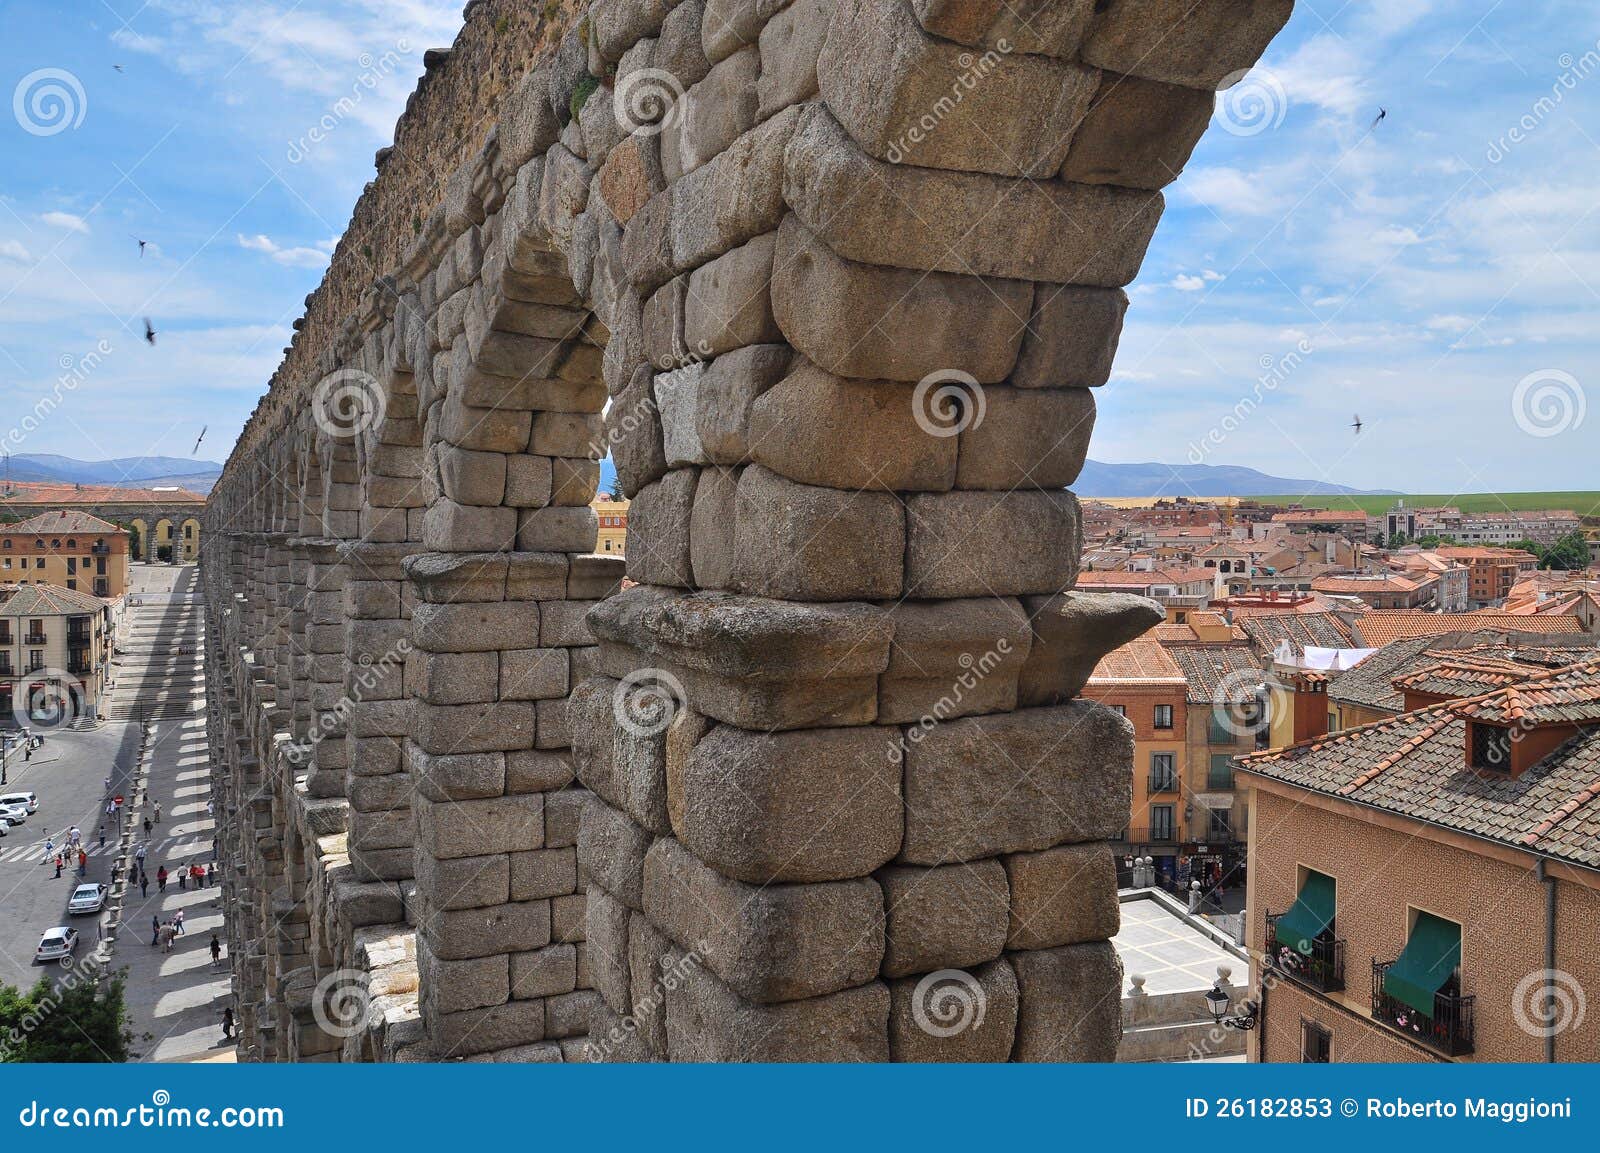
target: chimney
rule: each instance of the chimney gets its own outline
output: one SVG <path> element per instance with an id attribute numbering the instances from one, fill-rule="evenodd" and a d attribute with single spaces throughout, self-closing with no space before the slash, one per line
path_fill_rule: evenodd
<path id="1" fill-rule="evenodd" d="M 1311 671 L 1302 671 L 1295 674 L 1293 680 L 1293 729 L 1292 740 L 1296 743 L 1325 735 L 1328 731 L 1328 704 L 1327 693 L 1328 679 L 1323 673 Z"/>

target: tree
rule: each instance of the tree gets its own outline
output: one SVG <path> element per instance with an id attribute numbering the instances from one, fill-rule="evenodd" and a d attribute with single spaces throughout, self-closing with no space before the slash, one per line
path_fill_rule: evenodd
<path id="1" fill-rule="evenodd" d="M 1386 547 L 1391 550 L 1396 550 L 1405 546 L 1407 542 L 1407 538 L 1404 533 L 1396 532 L 1390 534 Z"/>
<path id="2" fill-rule="evenodd" d="M 1541 561 L 1546 568 L 1568 571 L 1578 571 L 1586 568 L 1589 562 L 1589 553 L 1587 541 L 1581 530 L 1574 530 L 1557 539 L 1541 556 Z"/>
<path id="3" fill-rule="evenodd" d="M 1542 562 L 1546 551 L 1540 543 L 1529 538 L 1524 538 L 1506 546 L 1508 549 L 1530 553 Z"/>
<path id="4" fill-rule="evenodd" d="M 133 1035 L 127 1024 L 122 975 L 113 976 L 98 990 L 89 966 L 64 976 L 57 985 L 45 977 L 27 991 L 0 982 L 0 1058 L 7 1062 L 86 1063 L 120 1063 L 129 1059 Z"/>

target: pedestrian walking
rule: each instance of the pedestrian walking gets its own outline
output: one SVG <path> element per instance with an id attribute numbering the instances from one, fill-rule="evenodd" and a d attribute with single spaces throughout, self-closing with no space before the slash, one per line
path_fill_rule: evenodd
<path id="1" fill-rule="evenodd" d="M 57 853 L 55 857 L 55 878 L 61 877 L 63 868 L 63 858 L 61 853 Z"/>
<path id="2" fill-rule="evenodd" d="M 143 827 L 145 834 L 147 837 L 151 834 L 153 826 L 150 818 L 147 814 L 143 820 Z"/>
<path id="3" fill-rule="evenodd" d="M 206 875 L 205 868 L 197 862 L 191 869 L 191 878 L 197 890 L 203 887 L 203 883 Z"/>
<path id="4" fill-rule="evenodd" d="M 161 806 L 158 800 L 154 805 L 154 821 L 159 824 L 161 821 Z"/>
<path id="5" fill-rule="evenodd" d="M 173 925 L 169 923 L 161 926 L 160 930 L 158 934 L 163 951 L 167 953 L 171 953 L 174 939 L 176 932 Z"/>
<path id="6" fill-rule="evenodd" d="M 165 891 L 168 878 L 167 868 L 163 865 L 158 867 L 157 879 L 158 887 L 158 892 L 164 893 Z"/>
<path id="7" fill-rule="evenodd" d="M 111 788 L 112 779 L 110 775 L 107 775 L 104 780 L 104 790 L 109 795 Z"/>
<path id="8" fill-rule="evenodd" d="M 135 851 L 135 859 L 142 870 L 147 851 L 145 845 L 142 841 Z"/>
<path id="9" fill-rule="evenodd" d="M 216 875 L 217 871 L 215 861 L 208 866 L 207 873 L 207 887 L 209 888 L 216 883 Z"/>
<path id="10" fill-rule="evenodd" d="M 217 967 L 220 963 L 222 948 L 218 935 L 214 932 L 209 945 L 213 967 Z"/>
<path id="11" fill-rule="evenodd" d="M 141 869 L 139 882 L 141 889 L 141 894 L 142 898 L 147 898 L 148 894 L 148 885 L 149 881 L 148 874 Z"/>
<path id="12" fill-rule="evenodd" d="M 185 935 L 184 920 L 184 911 L 180 909 L 174 914 L 173 923 L 175 935 Z"/>
<path id="13" fill-rule="evenodd" d="M 225 1007 L 223 1014 L 222 1026 L 224 1039 L 232 1039 L 234 1026 L 234 1014 L 231 1007 Z"/>
<path id="14" fill-rule="evenodd" d="M 177 876 L 178 882 L 178 887 L 181 891 L 185 890 L 189 872 L 187 863 L 179 868 Z"/>
<path id="15" fill-rule="evenodd" d="M 154 946 L 158 944 L 161 926 L 159 918 L 156 914 L 152 914 L 152 938 L 151 945 Z"/>
<path id="16" fill-rule="evenodd" d="M 42 863 L 49 864 L 55 851 L 52 837 L 47 836 L 45 844 L 44 855 Z"/>
<path id="17" fill-rule="evenodd" d="M 106 837 L 104 824 L 102 823 L 99 827 L 98 831 L 99 845 L 100 849 L 104 850 Z"/>
<path id="18" fill-rule="evenodd" d="M 87 855 L 85 851 L 80 849 L 78 855 L 78 872 L 80 877 L 86 876 L 87 862 Z"/>

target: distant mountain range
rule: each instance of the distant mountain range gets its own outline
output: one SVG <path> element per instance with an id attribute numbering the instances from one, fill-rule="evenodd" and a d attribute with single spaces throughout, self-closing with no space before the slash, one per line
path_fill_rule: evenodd
<path id="1" fill-rule="evenodd" d="M 208 493 L 222 471 L 222 464 L 203 460 L 157 456 L 96 461 L 85 461 L 53 454 L 13 454 L 8 459 L 9 479 L 16 481 L 31 481 L 96 485 L 111 485 L 146 488 L 175 486 L 199 493 Z"/>
<path id="2" fill-rule="evenodd" d="M 1107 463 L 1088 460 L 1072 490 L 1081 497 L 1249 496 L 1290 494 L 1312 496 L 1378 494 L 1371 490 L 1362 490 L 1324 482 L 1276 477 L 1246 467 L 1202 465 L 1169 465 L 1157 463 Z M 601 462 L 600 492 L 615 491 L 616 475 L 612 462 L 607 459 Z"/>

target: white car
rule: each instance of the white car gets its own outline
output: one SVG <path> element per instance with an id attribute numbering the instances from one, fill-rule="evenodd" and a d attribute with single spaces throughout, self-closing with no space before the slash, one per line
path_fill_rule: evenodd
<path id="1" fill-rule="evenodd" d="M 60 961 L 72 955 L 78 946 L 81 937 L 76 929 L 66 926 L 49 929 L 44 933 L 36 950 L 34 964 L 52 961 Z"/>
<path id="2" fill-rule="evenodd" d="M 19 805 L 10 805 L 0 804 L 0 820 L 9 825 L 14 826 L 23 824 L 29 815 L 27 809 Z"/>
<path id="3" fill-rule="evenodd" d="M 14 806 L 23 808 L 30 815 L 35 814 L 39 808 L 36 794 L 30 791 L 0 794 L 0 806 Z"/>
<path id="4" fill-rule="evenodd" d="M 69 915 L 77 915 L 99 912 L 105 904 L 107 890 L 105 886 L 99 883 L 89 883 L 77 886 L 69 901 L 68 908 Z"/>

